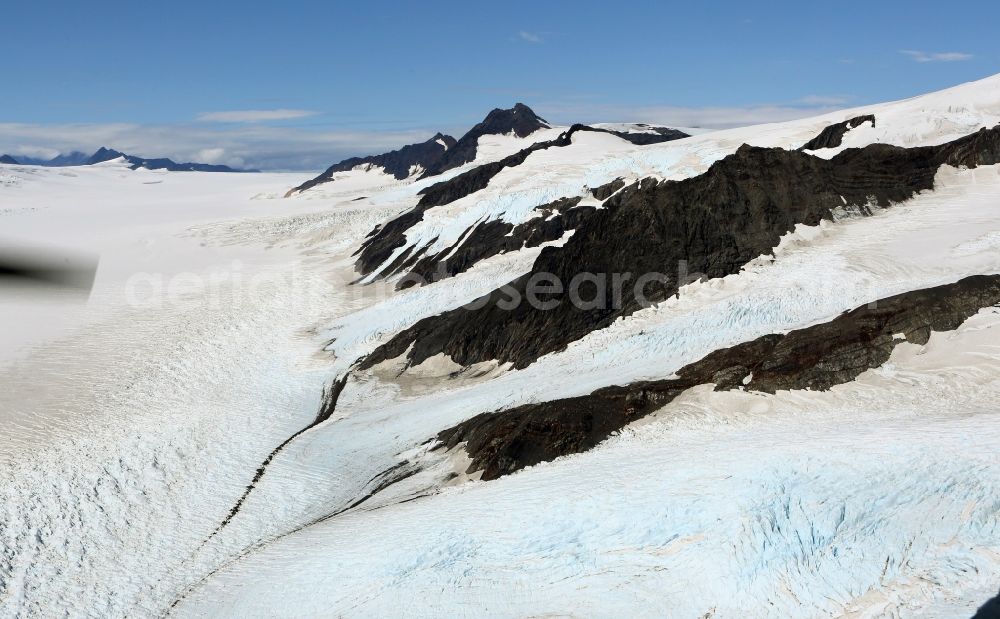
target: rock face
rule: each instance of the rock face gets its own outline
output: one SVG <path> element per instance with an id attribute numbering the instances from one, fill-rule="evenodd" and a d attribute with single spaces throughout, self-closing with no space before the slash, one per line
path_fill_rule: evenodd
<path id="1" fill-rule="evenodd" d="M 560 239 L 568 230 L 575 229 L 597 210 L 592 206 L 577 206 L 582 198 L 564 198 L 535 208 L 537 214 L 529 221 L 516 225 L 497 220 L 482 222 L 466 231 L 456 244 L 432 256 L 424 256 L 417 260 L 399 265 L 396 272 L 409 268 L 410 270 L 400 281 L 396 288 L 407 288 L 414 285 L 431 283 L 465 271 L 481 260 L 499 254 L 539 245 Z"/>
<path id="2" fill-rule="evenodd" d="M 613 181 L 593 189 L 592 194 L 594 198 L 602 201 L 608 198 L 616 192 L 624 187 L 626 183 L 623 178 L 618 178 Z"/>
<path id="3" fill-rule="evenodd" d="M 647 129 L 643 132 L 630 132 L 591 127 L 588 128 L 591 130 L 609 133 L 637 145 L 647 145 L 660 143 L 690 137 L 688 134 L 676 129 L 664 127 L 656 127 L 640 124 L 638 126 Z"/>
<path id="4" fill-rule="evenodd" d="M 0 164 L 17 165 L 19 162 L 11 156 L 5 154 L 0 157 Z"/>
<path id="5" fill-rule="evenodd" d="M 518 166 L 525 161 L 531 153 L 549 148 L 567 146 L 572 143 L 572 136 L 581 126 L 575 125 L 555 139 L 539 142 L 497 161 L 485 163 L 445 181 L 429 186 L 421 192 L 422 196 L 418 203 L 417 208 L 425 208 L 448 204 L 485 188 L 491 179 L 504 169 Z"/>
<path id="6" fill-rule="evenodd" d="M 492 178 L 506 168 L 514 167 L 523 163 L 531 153 L 550 148 L 570 146 L 574 134 L 581 131 L 610 133 L 621 137 L 622 133 L 576 124 L 553 140 L 538 142 L 498 161 L 483 164 L 447 180 L 431 185 L 422 192 L 422 196 L 415 208 L 380 228 L 376 229 L 362 245 L 358 253 L 357 268 L 363 275 L 367 275 L 384 262 L 398 248 L 404 246 L 406 231 L 421 221 L 426 210 L 432 207 L 448 204 L 486 188 Z M 419 257 L 407 254 L 380 274 L 384 277 L 397 274 L 416 263 Z M 615 186 L 614 192 L 624 186 L 624 181 L 620 179 L 594 191 L 605 192 L 611 185 Z M 688 136 L 677 131 L 678 136 L 666 133 L 658 134 L 662 142 Z M 562 230 L 575 229 L 577 223 L 565 222 L 569 225 Z M 545 208 L 546 204 L 536 208 Z"/>
<path id="7" fill-rule="evenodd" d="M 608 133 L 636 144 L 651 144 L 674 140 L 690 136 L 674 129 L 659 128 L 657 134 L 629 133 L 596 128 L 580 124 L 576 124 L 553 140 L 538 142 L 498 161 L 486 163 L 461 174 L 449 180 L 440 182 L 425 189 L 417 207 L 437 206 L 450 203 L 485 188 L 491 179 L 505 168 L 515 167 L 523 163 L 531 153 L 554 147 L 563 147 L 571 145 L 573 135 L 582 131 Z"/>
<path id="8" fill-rule="evenodd" d="M 380 155 L 350 158 L 333 165 L 322 174 L 291 190 L 285 195 L 291 195 L 329 181 L 335 173 L 348 171 L 364 165 L 384 168 L 386 172 L 401 180 L 409 177 L 414 166 L 418 166 L 422 173 L 420 178 L 432 176 L 475 160 L 480 136 L 494 134 L 499 135 L 514 134 L 520 137 L 525 137 L 540 129 L 550 126 L 523 103 L 517 103 L 512 109 L 493 109 L 483 121 L 477 124 L 457 141 L 453 137 L 439 133 L 425 142 L 405 146 L 400 149 Z"/>
<path id="9" fill-rule="evenodd" d="M 325 172 L 295 188 L 290 193 L 301 192 L 320 184 L 330 181 L 335 173 L 349 171 L 361 166 L 380 167 L 400 181 L 408 177 L 416 165 L 421 171 L 432 167 L 444 156 L 447 151 L 455 146 L 456 140 L 450 136 L 439 133 L 424 142 L 405 146 L 399 149 L 382 154 L 364 157 L 353 157 L 342 161 L 328 168 Z"/>
<path id="10" fill-rule="evenodd" d="M 410 364 L 417 364 L 442 352 L 463 366 L 493 359 L 522 369 L 544 354 L 550 353 L 651 303 L 661 301 L 677 293 L 682 263 L 685 271 L 714 279 L 738 272 L 748 261 L 772 251 L 782 237 L 798 224 L 815 225 L 840 213 L 870 214 L 873 207 L 888 207 L 932 186 L 940 164 L 971 167 L 1000 162 L 1000 126 L 943 145 L 908 149 L 881 144 L 846 150 L 828 161 L 802 152 L 745 146 L 715 164 L 701 176 L 679 181 L 643 180 L 621 189 L 604 203 L 604 207 L 585 219 L 564 246 L 544 248 L 530 272 L 473 304 L 478 310 L 460 308 L 421 320 L 374 351 L 364 360 L 365 367 L 406 354 Z M 580 308 L 558 293 L 544 297 L 557 306 L 544 309 L 525 302 L 512 309 L 502 309 L 496 303 L 509 297 L 511 288 L 524 299 L 530 280 L 547 272 L 567 287 L 579 273 L 604 274 L 606 283 L 616 273 L 634 278 L 623 286 L 585 281 L 577 289 L 579 298 L 596 301 Z M 632 284 L 636 277 L 651 274 L 663 274 L 639 288 Z"/>
<path id="11" fill-rule="evenodd" d="M 838 147 L 842 144 L 842 139 L 847 132 L 867 122 L 871 122 L 872 126 L 875 127 L 875 115 L 863 115 L 826 127 L 821 133 L 801 147 L 799 150 L 815 150 Z"/>
<path id="12" fill-rule="evenodd" d="M 549 128 L 549 124 L 537 115 L 527 106 L 518 102 L 512 109 L 493 109 L 483 121 L 477 124 L 458 140 L 456 144 L 434 165 L 427 168 L 421 178 L 429 177 L 470 162 L 476 158 L 479 138 L 484 135 L 502 135 L 513 134 L 523 138 L 540 129 Z"/>
<path id="13" fill-rule="evenodd" d="M 926 344 L 932 331 L 952 331 L 981 309 L 1000 304 L 1000 275 L 970 277 L 953 284 L 906 293 L 857 308 L 830 321 L 784 334 L 772 334 L 729 348 L 718 350 L 678 371 L 675 378 L 600 389 L 588 395 L 523 406 L 500 412 L 481 414 L 437 435 L 443 447 L 452 448 L 464 442 L 472 462 L 467 472 L 482 471 L 482 479 L 493 479 L 531 465 L 590 449 L 622 427 L 663 407 L 690 387 L 714 383 L 717 391 L 739 389 L 773 394 L 780 390 L 824 390 L 853 380 L 867 370 L 883 365 L 899 343 Z"/>
<path id="14" fill-rule="evenodd" d="M 980 607 L 971 619 L 996 619 L 1000 618 L 1000 592 L 997 595 L 989 600 Z"/>

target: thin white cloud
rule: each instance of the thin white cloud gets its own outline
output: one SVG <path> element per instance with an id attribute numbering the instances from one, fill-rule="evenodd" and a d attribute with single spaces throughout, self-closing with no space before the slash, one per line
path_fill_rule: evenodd
<path id="1" fill-rule="evenodd" d="M 543 38 L 539 34 L 521 30 L 518 34 L 520 39 L 527 42 L 536 44 L 544 42 Z"/>
<path id="2" fill-rule="evenodd" d="M 272 110 L 245 110 L 210 112 L 200 114 L 196 119 L 205 122 L 240 123 L 248 123 L 295 119 L 309 117 L 319 113 L 307 110 L 287 109 L 274 109 Z"/>
<path id="3" fill-rule="evenodd" d="M 935 62 L 952 62 L 969 60 L 974 57 L 972 54 L 960 52 L 944 52 L 932 53 L 916 50 L 900 50 L 900 53 L 910 57 L 913 60 L 920 63 Z"/>
<path id="4" fill-rule="evenodd" d="M 771 105 L 688 107 L 678 106 L 651 106 L 637 107 L 580 103 L 540 103 L 537 109 L 555 122 L 567 123 L 576 122 L 638 122 L 668 126 L 713 129 L 721 129 L 767 123 L 780 122 L 811 117 L 843 108 L 840 104 L 832 104 L 828 101 L 822 104 L 814 100 L 808 104 L 801 101 L 789 104 Z"/>
<path id="5" fill-rule="evenodd" d="M 274 126 L 257 123 L 218 126 L 198 123 L 168 125 L 106 124 L 66 124 L 52 125 L 0 123 L 0 154 L 50 157 L 76 150 L 90 153 L 103 145 L 143 157 L 169 157 L 177 161 L 191 161 L 261 169 L 319 170 L 348 157 L 380 153 L 427 139 L 440 129 L 458 136 L 467 126 L 418 128 L 395 131 L 347 131 L 335 128 Z M 828 96 L 810 95 L 789 103 L 768 105 L 692 107 L 672 106 L 630 106 L 598 103 L 588 94 L 563 99 L 537 102 L 536 111 L 553 121 L 565 124 L 576 122 L 643 122 L 668 126 L 718 129 L 798 119 L 836 110 L 852 97 L 844 95 Z"/>
<path id="6" fill-rule="evenodd" d="M 796 102 L 808 106 L 838 106 L 847 104 L 852 98 L 845 95 L 806 95 Z"/>

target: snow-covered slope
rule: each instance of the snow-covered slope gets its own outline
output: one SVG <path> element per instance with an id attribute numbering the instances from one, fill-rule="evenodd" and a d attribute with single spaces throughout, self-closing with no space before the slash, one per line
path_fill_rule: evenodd
<path id="1" fill-rule="evenodd" d="M 1 396 L 0 616 L 489 616 L 864 617 L 969 616 L 1000 588 L 1000 462 L 993 447 L 1000 439 L 1000 310 L 986 306 L 954 331 L 930 332 L 925 345 L 899 340 L 888 360 L 827 391 L 785 390 L 772 394 L 698 386 L 592 448 L 480 482 L 463 447 L 435 449 L 437 434 L 477 415 L 666 377 L 718 350 L 763 336 L 828 322 L 847 310 L 902 293 L 1000 271 L 1000 164 L 935 169 L 932 189 L 863 217 L 842 215 L 785 233 L 779 245 L 732 274 L 686 285 L 677 296 L 619 318 L 518 369 L 489 360 L 467 368 L 440 354 L 412 368 L 393 358 L 361 372 L 355 363 L 413 324 L 478 298 L 531 271 L 541 254 L 556 252 L 573 236 L 491 255 L 440 281 L 401 290 L 378 276 L 407 251 L 431 255 L 456 248 L 480 222 L 531 223 L 539 206 L 567 196 L 599 211 L 611 205 L 592 191 L 614 180 L 692 178 L 744 145 L 796 150 L 828 126 L 871 113 L 877 120 L 846 131 L 841 147 L 811 153 L 826 160 L 847 148 L 878 142 L 905 147 L 940 145 L 1000 123 L 1000 75 L 930 95 L 790 122 L 707 133 L 643 147 L 606 132 L 578 131 L 567 145 L 537 150 L 491 177 L 485 187 L 446 204 L 428 206 L 371 274 L 355 272 L 356 253 L 369 232 L 414 209 L 426 188 L 565 133 L 566 128 L 541 129 L 526 137 L 481 135 L 475 160 L 434 177 L 403 181 L 355 171 L 287 199 L 279 198 L 300 179 L 285 175 L 193 175 L 125 169 L 116 164 L 58 170 L 0 164 L 0 231 L 9 238 L 102 255 L 91 303 L 60 299 L 0 299 L 6 321 L 42 309 L 79 308 L 59 329 L 38 323 L 0 363 L 6 393 Z M 635 133 L 643 128 L 608 124 L 597 128 Z"/>

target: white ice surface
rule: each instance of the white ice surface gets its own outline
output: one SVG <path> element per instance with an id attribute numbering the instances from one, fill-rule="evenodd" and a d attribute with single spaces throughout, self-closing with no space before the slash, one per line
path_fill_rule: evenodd
<path id="1" fill-rule="evenodd" d="M 178 616 L 610 616 L 940 616 L 984 602 L 1000 576 L 1000 467 L 994 450 L 1000 436 L 1000 315 L 988 309 L 954 333 L 935 334 L 927 347 L 901 346 L 888 364 L 828 393 L 718 394 L 702 387 L 592 451 L 538 466 L 490 483 L 445 484 L 451 461 L 420 446 L 438 431 L 481 412 L 647 378 L 661 378 L 721 346 L 821 321 L 874 298 L 1000 270 L 1000 174 L 996 166 L 939 172 L 935 191 L 867 218 L 796 230 L 776 251 L 729 278 L 688 286 L 679 298 L 633 315 L 521 370 L 446 378 L 446 359 L 401 377 L 360 373 L 350 380 L 332 419 L 291 443 L 272 463 L 229 526 L 206 543 L 270 450 L 314 418 L 323 385 L 408 323 L 461 304 L 528 270 L 536 250 L 497 256 L 452 279 L 397 293 L 384 286 L 351 286 L 351 251 L 373 226 L 413 206 L 419 189 L 440 179 L 398 183 L 350 176 L 287 200 L 277 199 L 303 179 L 296 175 L 230 175 L 129 171 L 113 164 L 88 168 L 0 167 L 0 234 L 7 238 L 101 255 L 98 282 L 90 302 L 57 328 L 43 320 L 3 337 L 0 377 L 0 616 L 161 616 L 171 609 Z M 782 124 L 709 133 L 662 145 L 636 147 L 612 136 L 583 133 L 572 146 L 533 153 L 524 166 L 504 171 L 480 194 L 430 212 L 410 242 L 457 235 L 481 216 L 516 222 L 538 204 L 622 177 L 694 175 L 743 143 L 796 148 L 830 123 L 873 112 L 880 135 L 847 135 L 911 145 L 944 141 L 1000 120 L 1000 77 L 919 98 Z M 236 259 L 245 278 L 267 275 L 269 284 L 256 294 L 229 278 L 216 296 L 192 290 L 174 302 L 130 308 L 123 293 L 135 272 L 202 275 L 233 269 Z M 405 459 L 429 468 L 350 511 L 332 517 L 372 490 L 374 477 Z M 51 303 L 57 315 L 64 302 L 21 299 L 0 306 L 0 318 L 17 325 Z M 540 131 L 524 141 L 499 135 L 480 155 L 502 156 L 546 135 Z"/>

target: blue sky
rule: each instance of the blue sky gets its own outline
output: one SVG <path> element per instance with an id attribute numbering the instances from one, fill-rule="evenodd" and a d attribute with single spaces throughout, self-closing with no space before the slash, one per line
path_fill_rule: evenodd
<path id="1" fill-rule="evenodd" d="M 710 126 L 746 124 L 916 95 L 1000 72 L 1000 3 L 970 0 L 952 4 L 937 2 L 517 2 L 202 2 L 155 3 L 4 3 L 0 14 L 0 152 L 42 154 L 75 148 L 90 150 L 105 144 L 142 155 L 192 158 L 278 169 L 316 169 L 344 156 L 377 152 L 442 131 L 458 133 L 482 118 L 489 109 L 523 101 L 552 122 L 641 121 Z"/>

